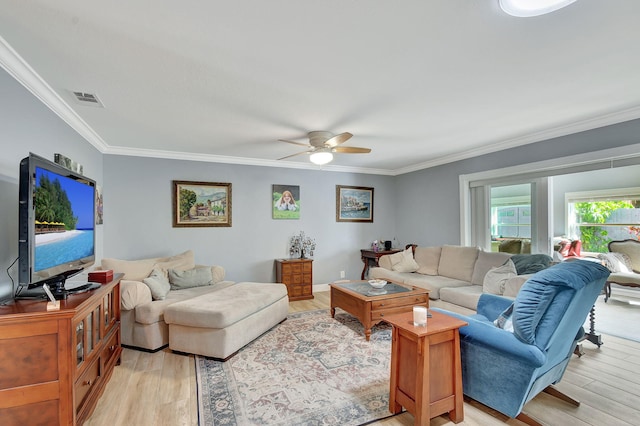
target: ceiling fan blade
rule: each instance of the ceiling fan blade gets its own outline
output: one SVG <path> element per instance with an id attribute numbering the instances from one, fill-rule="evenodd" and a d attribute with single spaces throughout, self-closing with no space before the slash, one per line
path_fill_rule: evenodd
<path id="1" fill-rule="evenodd" d="M 313 151 L 305 151 L 301 152 L 290 155 L 280 158 L 277 159 L 279 160 L 283 160 L 292 157 L 304 154 L 308 154 L 312 152 Z"/>
<path id="2" fill-rule="evenodd" d="M 370 148 L 350 147 L 335 147 L 331 149 L 332 152 L 341 153 L 353 154 L 366 153 L 370 153 L 371 149 Z"/>
<path id="3" fill-rule="evenodd" d="M 344 133 L 339 134 L 327 140 L 324 144 L 325 146 L 330 147 L 334 147 L 343 143 L 350 139 L 353 135 L 352 134 L 348 132 L 344 132 Z"/>
<path id="4" fill-rule="evenodd" d="M 311 145 L 294 141 L 286 140 L 284 140 L 280 139 L 279 141 L 288 143 L 301 146 L 307 147 L 311 147 Z"/>

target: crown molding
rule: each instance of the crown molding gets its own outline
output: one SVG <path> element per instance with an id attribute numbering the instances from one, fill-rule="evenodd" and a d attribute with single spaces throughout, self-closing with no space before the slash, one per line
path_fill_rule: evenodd
<path id="1" fill-rule="evenodd" d="M 394 174 L 399 175 L 446 164 L 479 156 L 532 143 L 543 141 L 619 123 L 640 118 L 640 106 L 636 106 L 631 108 L 558 126 L 490 144 L 479 148 L 466 150 L 464 152 L 447 156 L 395 170 Z"/>
<path id="2" fill-rule="evenodd" d="M 186 152 L 159 150 L 142 149 L 123 147 L 109 147 L 103 154 L 157 158 L 191 161 L 209 162 L 229 164 L 298 169 L 321 171 L 384 175 L 393 175 L 393 170 L 340 166 L 328 164 L 320 166 L 309 163 L 290 162 L 275 160 L 267 160 L 252 158 L 224 156 Z"/>
<path id="3" fill-rule="evenodd" d="M 102 153 L 107 149 L 107 145 L 97 133 L 49 86 L 17 52 L 0 36 L 0 65 L 15 79 L 20 83 L 45 105 L 92 145 Z"/>

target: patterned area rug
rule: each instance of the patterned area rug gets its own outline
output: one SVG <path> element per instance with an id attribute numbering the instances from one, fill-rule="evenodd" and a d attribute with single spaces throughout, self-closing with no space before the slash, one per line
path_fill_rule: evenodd
<path id="1" fill-rule="evenodd" d="M 370 342 L 365 341 L 362 324 L 348 314 L 337 312 L 335 320 L 331 318 L 328 309 L 290 314 L 285 322 L 275 327 L 244 348 L 227 362 L 220 362 L 204 357 L 196 356 L 196 369 L 198 388 L 199 424 L 203 426 L 240 425 L 359 425 L 390 416 L 388 409 L 391 338 L 391 327 L 383 323 L 373 328 Z"/>

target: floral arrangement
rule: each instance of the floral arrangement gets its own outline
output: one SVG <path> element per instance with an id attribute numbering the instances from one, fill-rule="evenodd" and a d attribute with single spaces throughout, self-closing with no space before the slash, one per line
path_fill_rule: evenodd
<path id="1" fill-rule="evenodd" d="M 312 257 L 313 257 L 316 246 L 315 240 L 305 235 L 304 231 L 300 231 L 299 235 L 294 235 L 290 240 L 289 252 L 291 258 L 297 257 L 302 258 L 306 258 L 307 254 Z"/>

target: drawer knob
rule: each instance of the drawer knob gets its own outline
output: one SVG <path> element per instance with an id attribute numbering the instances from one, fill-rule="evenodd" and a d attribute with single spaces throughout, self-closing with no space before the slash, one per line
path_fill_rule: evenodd
<path id="1" fill-rule="evenodd" d="M 111 351 L 114 351 L 115 349 L 115 345 L 113 345 L 109 347 L 110 352 Z"/>
<path id="2" fill-rule="evenodd" d="M 385 315 L 382 313 L 379 315 L 382 317 Z"/>
<path id="3" fill-rule="evenodd" d="M 92 382 L 91 380 L 88 380 L 83 383 L 86 386 L 91 386 Z"/>
<path id="4" fill-rule="evenodd" d="M 384 303 L 381 303 L 380 305 L 381 307 L 384 306 Z"/>

